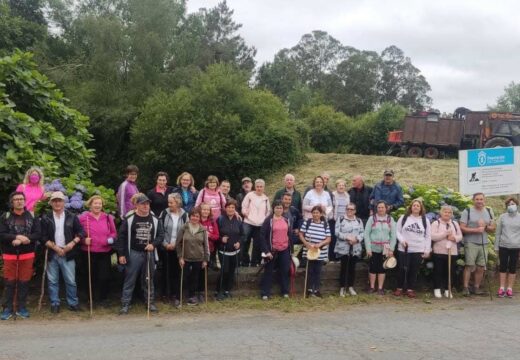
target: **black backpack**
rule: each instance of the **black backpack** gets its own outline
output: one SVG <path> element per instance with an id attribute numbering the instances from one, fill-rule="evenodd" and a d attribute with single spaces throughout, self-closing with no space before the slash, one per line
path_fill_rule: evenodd
<path id="1" fill-rule="evenodd" d="M 421 217 L 422 223 L 425 230 L 426 230 L 427 222 L 426 216 L 423 214 Z M 401 224 L 401 226 L 404 226 L 409 215 L 407 214 L 405 214 L 402 219 Z"/>

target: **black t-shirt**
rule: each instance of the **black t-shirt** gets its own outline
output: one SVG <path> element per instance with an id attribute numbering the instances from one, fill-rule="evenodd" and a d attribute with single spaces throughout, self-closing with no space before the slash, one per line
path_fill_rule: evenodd
<path id="1" fill-rule="evenodd" d="M 133 219 L 131 231 L 131 249 L 137 251 L 143 251 L 147 244 L 152 243 L 153 237 L 153 218 L 151 214 L 146 217 L 141 217 L 135 214 Z"/>

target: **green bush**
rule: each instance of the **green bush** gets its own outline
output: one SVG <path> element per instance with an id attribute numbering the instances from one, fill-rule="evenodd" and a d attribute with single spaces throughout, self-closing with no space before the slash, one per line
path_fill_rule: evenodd
<path id="1" fill-rule="evenodd" d="M 131 142 L 133 158 L 140 168 L 143 178 L 151 179 L 156 171 L 163 170 L 174 176 L 182 171 L 190 171 L 199 179 L 211 174 L 232 179 L 239 179 L 242 175 L 255 176 L 262 176 L 271 171 L 298 161 L 302 154 L 302 143 L 297 134 L 304 132 L 299 124 L 290 121 L 288 112 L 279 99 L 267 91 L 249 89 L 246 74 L 228 65 L 219 64 L 208 67 L 207 71 L 195 77 L 189 86 L 181 88 L 172 94 L 162 93 L 157 94 L 148 100 L 131 130 Z"/>

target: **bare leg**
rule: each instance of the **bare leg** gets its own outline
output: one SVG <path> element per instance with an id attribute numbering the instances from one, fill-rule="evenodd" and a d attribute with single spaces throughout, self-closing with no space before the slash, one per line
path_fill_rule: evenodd
<path id="1" fill-rule="evenodd" d="M 376 274 L 369 273 L 369 280 L 370 288 L 373 289 L 375 288 Z"/>
<path id="2" fill-rule="evenodd" d="M 508 284 L 508 288 L 510 288 L 512 289 L 514 285 L 516 277 L 516 274 L 508 274 L 507 280 Z"/>
<path id="3" fill-rule="evenodd" d="M 378 288 L 379 290 L 383 289 L 385 279 L 386 275 L 387 274 L 378 274 Z"/>
<path id="4" fill-rule="evenodd" d="M 463 286 L 464 288 L 468 288 L 469 287 L 469 283 L 471 275 L 471 268 L 470 266 L 466 266 L 464 269 L 463 276 Z"/>
<path id="5" fill-rule="evenodd" d="M 475 271 L 474 280 L 475 278 L 475 288 L 479 288 L 481 284 L 484 274 L 484 267 L 480 266 L 477 266 L 477 268 Z"/>
<path id="6" fill-rule="evenodd" d="M 500 288 L 505 288 L 506 282 L 507 273 L 501 273 L 503 272 L 499 273 L 499 278 Z M 509 281 L 509 278 L 508 279 Z"/>

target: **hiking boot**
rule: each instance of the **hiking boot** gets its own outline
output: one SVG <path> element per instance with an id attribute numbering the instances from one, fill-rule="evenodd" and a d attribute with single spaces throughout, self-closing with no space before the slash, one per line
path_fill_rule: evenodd
<path id="1" fill-rule="evenodd" d="M 28 310 L 24 307 L 16 311 L 16 316 L 24 319 L 29 318 L 30 315 Z"/>
<path id="2" fill-rule="evenodd" d="M 398 289 L 400 288 L 396 289 L 393 293 L 394 296 L 399 297 L 403 295 L 403 293 L 402 289 Z"/>
<path id="3" fill-rule="evenodd" d="M 345 287 L 341 287 L 340 289 L 339 296 L 341 297 L 345 297 L 346 295 Z"/>
<path id="4" fill-rule="evenodd" d="M 223 293 L 218 293 L 216 297 L 216 300 L 218 301 L 222 301 L 226 298 L 225 297 Z"/>
<path id="5" fill-rule="evenodd" d="M 192 297 L 188 299 L 187 304 L 191 306 L 199 305 L 198 304 L 198 302 L 197 297 Z"/>
<path id="6" fill-rule="evenodd" d="M 512 298 L 513 296 L 513 290 L 510 288 L 508 288 L 506 292 L 506 296 L 509 298 Z"/>
<path id="7" fill-rule="evenodd" d="M 370 288 L 367 290 L 367 294 L 372 294 L 376 293 L 376 290 L 374 288 Z"/>
<path id="8" fill-rule="evenodd" d="M 224 297 L 227 298 L 231 299 L 233 297 L 231 293 L 232 292 L 226 291 L 224 293 Z"/>
<path id="9" fill-rule="evenodd" d="M 159 311 L 156 305 L 154 304 L 156 303 L 151 303 L 149 308 L 150 310 L 150 312 L 157 312 Z"/>
<path id="10" fill-rule="evenodd" d="M 355 291 L 353 287 L 350 287 L 349 286 L 348 291 L 351 297 L 352 296 L 357 296 L 357 292 Z"/>
<path id="11" fill-rule="evenodd" d="M 381 296 L 384 296 L 385 294 L 385 290 L 383 289 L 378 289 L 377 294 Z"/>
<path id="12" fill-rule="evenodd" d="M 444 293 L 444 297 L 451 299 L 453 298 L 453 293 L 451 293 L 451 295 L 449 290 L 445 290 Z"/>
<path id="13" fill-rule="evenodd" d="M 128 314 L 129 310 L 129 304 L 122 304 L 122 305 L 119 311 L 119 315 L 124 315 Z"/>
<path id="14" fill-rule="evenodd" d="M 409 298 L 413 299 L 417 297 L 416 294 L 417 293 L 413 290 L 409 289 L 410 290 L 407 290 L 406 294 L 408 297 Z"/>
<path id="15" fill-rule="evenodd" d="M 13 311 L 11 309 L 7 308 L 5 308 L 1 314 L 0 317 L 1 320 L 6 320 L 10 319 L 13 315 Z"/>
<path id="16" fill-rule="evenodd" d="M 463 296 L 468 297 L 471 295 L 470 289 L 468 287 L 464 287 L 466 288 L 463 288 L 462 293 Z"/>
<path id="17" fill-rule="evenodd" d="M 60 312 L 60 305 L 51 305 L 50 311 L 52 312 L 50 313 L 56 314 Z"/>
<path id="18" fill-rule="evenodd" d="M 506 293 L 504 288 L 499 288 L 497 295 L 500 299 L 501 298 L 505 297 Z"/>
<path id="19" fill-rule="evenodd" d="M 439 289 L 434 289 L 434 297 L 437 298 L 442 298 L 441 290 Z"/>
<path id="20" fill-rule="evenodd" d="M 322 298 L 322 296 L 319 290 L 315 290 L 317 291 L 314 291 L 313 296 L 320 298 Z"/>
<path id="21" fill-rule="evenodd" d="M 79 312 L 83 310 L 78 306 L 80 305 L 68 305 L 68 309 L 73 312 Z"/>

